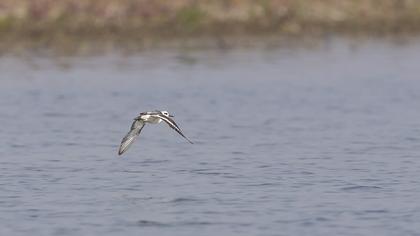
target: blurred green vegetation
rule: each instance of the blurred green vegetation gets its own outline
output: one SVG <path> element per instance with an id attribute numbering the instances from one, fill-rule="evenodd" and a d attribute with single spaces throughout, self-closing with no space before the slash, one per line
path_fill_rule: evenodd
<path id="1" fill-rule="evenodd" d="M 180 35 L 203 35 L 264 33 L 303 34 L 329 31 L 338 32 L 381 32 L 385 33 L 416 32 L 420 30 L 420 0 L 214 0 L 210 1 L 188 0 L 42 0 L 1 0 L 0 5 L 0 38 L 23 37 L 62 37 L 66 35 L 93 36 L 105 37 L 111 35 L 128 36 L 151 35 L 155 36 Z"/>

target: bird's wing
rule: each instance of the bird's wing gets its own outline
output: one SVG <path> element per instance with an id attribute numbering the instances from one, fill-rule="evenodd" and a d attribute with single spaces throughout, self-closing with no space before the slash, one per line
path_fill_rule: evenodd
<path id="1" fill-rule="evenodd" d="M 164 115 L 158 114 L 157 116 L 164 121 L 173 129 L 188 141 L 189 143 L 193 144 L 193 142 L 186 137 L 182 132 L 181 130 L 175 122 L 174 120 Z"/>
<path id="2" fill-rule="evenodd" d="M 127 134 L 122 140 L 119 149 L 118 154 L 121 155 L 126 151 L 128 150 L 128 149 L 135 140 L 140 133 L 143 128 L 145 124 L 143 121 L 139 120 L 134 120 L 134 121 L 129 132 Z"/>

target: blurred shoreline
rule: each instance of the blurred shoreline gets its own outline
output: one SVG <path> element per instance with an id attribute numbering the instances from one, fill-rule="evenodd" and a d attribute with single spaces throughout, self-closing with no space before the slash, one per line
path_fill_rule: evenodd
<path id="1" fill-rule="evenodd" d="M 157 0 L 153 1 L 141 0 L 54 0 L 19 0 L 3 0 L 0 4 L 0 52 L 6 51 L 12 48 L 40 48 L 45 47 L 70 48 L 98 44 L 125 44 L 131 47 L 146 47 L 156 44 L 192 39 L 209 38 L 223 46 L 225 38 L 256 37 L 277 35 L 290 38 L 307 37 L 323 37 L 328 34 L 381 36 L 386 35 L 411 35 L 420 33 L 420 1 L 412 0 L 271 0 L 216 0 L 212 1 L 180 0 L 169 1 Z"/>

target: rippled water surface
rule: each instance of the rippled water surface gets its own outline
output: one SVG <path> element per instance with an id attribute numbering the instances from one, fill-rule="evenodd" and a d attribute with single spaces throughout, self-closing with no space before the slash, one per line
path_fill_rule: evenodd
<path id="1" fill-rule="evenodd" d="M 0 235 L 420 235 L 420 40 L 413 40 L 402 44 L 377 40 L 356 43 L 340 39 L 332 39 L 313 47 L 261 47 L 222 49 L 151 49 L 128 55 L 116 52 L 95 56 L 49 56 L 36 54 L 28 57 L 3 55 L 0 61 Z M 170 110 L 186 136 L 196 142 L 193 146 L 164 124 L 146 126 L 139 139 L 122 158 L 117 156 L 118 146 L 138 112 L 156 109 Z"/>

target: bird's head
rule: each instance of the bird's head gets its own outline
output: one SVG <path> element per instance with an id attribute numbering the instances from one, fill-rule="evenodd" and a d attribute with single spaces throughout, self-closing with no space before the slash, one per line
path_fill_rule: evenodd
<path id="1" fill-rule="evenodd" d="M 169 111 L 161 111 L 162 114 L 168 117 L 173 117 L 173 115 L 171 115 L 167 112 Z"/>

